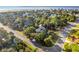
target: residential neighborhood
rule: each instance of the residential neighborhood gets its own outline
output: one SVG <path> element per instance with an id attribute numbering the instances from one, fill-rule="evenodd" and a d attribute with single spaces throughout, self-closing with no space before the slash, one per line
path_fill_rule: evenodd
<path id="1" fill-rule="evenodd" d="M 7 10 L 0 12 L 0 52 L 79 52 L 79 8 L 71 7 L 59 7 L 55 8 L 51 7 L 47 7 L 51 9 L 44 8 L 43 10 L 43 8 L 41 9 L 37 8 L 37 10 L 35 7 L 31 7 L 31 9 L 23 9 L 19 8 L 22 10 L 12 10 L 12 9 L 7 11 Z"/>

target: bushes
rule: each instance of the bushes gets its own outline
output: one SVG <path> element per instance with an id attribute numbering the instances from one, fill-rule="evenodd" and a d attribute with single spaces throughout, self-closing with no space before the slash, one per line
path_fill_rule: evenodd
<path id="1" fill-rule="evenodd" d="M 71 31 L 69 35 L 66 40 L 71 42 L 66 43 L 65 41 L 64 45 L 64 50 L 68 52 L 69 51 L 75 52 L 79 52 L 79 31 L 77 30 L 71 30 Z"/>
<path id="2" fill-rule="evenodd" d="M 79 52 L 79 48 L 78 44 L 71 44 L 72 53 L 73 52 Z"/>
<path id="3" fill-rule="evenodd" d="M 67 37 L 66 40 L 71 41 L 72 41 L 72 38 L 71 37 Z"/>
<path id="4" fill-rule="evenodd" d="M 64 51 L 69 52 L 71 52 L 72 51 L 70 47 L 69 43 L 65 42 L 64 45 Z"/>
<path id="5" fill-rule="evenodd" d="M 64 51 L 69 52 L 79 52 L 79 48 L 78 44 L 74 43 L 70 44 L 71 43 L 66 43 L 65 41 L 64 46 Z"/>

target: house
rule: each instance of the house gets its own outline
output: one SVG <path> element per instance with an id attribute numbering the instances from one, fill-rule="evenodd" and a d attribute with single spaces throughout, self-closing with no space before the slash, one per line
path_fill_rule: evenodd
<path id="1" fill-rule="evenodd" d="M 39 28 L 36 29 L 36 32 L 39 32 L 37 33 L 42 32 L 46 30 L 40 23 Z"/>
<path id="2" fill-rule="evenodd" d="M 23 17 L 28 16 L 28 13 L 24 13 L 26 14 L 23 14 Z"/>
<path id="3" fill-rule="evenodd" d="M 26 27 L 32 23 L 32 20 L 30 19 L 28 19 L 24 21 L 24 27 Z"/>
<path id="4" fill-rule="evenodd" d="M 23 17 L 28 16 L 29 17 L 33 17 L 33 15 L 29 13 L 25 13 L 24 15 L 23 13 Z"/>

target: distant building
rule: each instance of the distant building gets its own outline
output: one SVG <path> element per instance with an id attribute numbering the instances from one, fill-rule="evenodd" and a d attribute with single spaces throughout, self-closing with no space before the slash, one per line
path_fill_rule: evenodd
<path id="1" fill-rule="evenodd" d="M 77 17 L 79 17 L 79 14 L 74 15 Z"/>
<path id="2" fill-rule="evenodd" d="M 23 14 L 23 17 L 28 16 L 28 13 L 24 13 L 26 14 Z"/>
<path id="3" fill-rule="evenodd" d="M 58 14 L 51 14 L 51 16 L 56 16 Z"/>
<path id="4" fill-rule="evenodd" d="M 25 13 L 24 15 L 23 13 L 23 17 L 28 16 L 29 17 L 33 17 L 33 15 L 29 13 Z"/>

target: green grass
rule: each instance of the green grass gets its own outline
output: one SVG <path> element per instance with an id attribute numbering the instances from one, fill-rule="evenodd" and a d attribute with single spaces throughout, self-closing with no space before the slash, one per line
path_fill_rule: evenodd
<path id="1" fill-rule="evenodd" d="M 27 40 L 23 40 L 24 44 L 30 49 L 34 52 L 34 51 L 38 48 L 33 45 L 27 42 Z"/>

